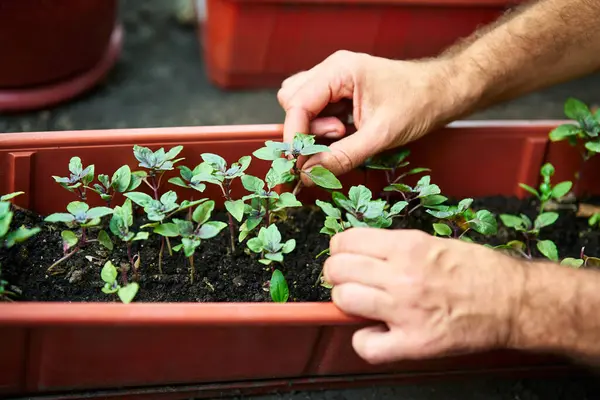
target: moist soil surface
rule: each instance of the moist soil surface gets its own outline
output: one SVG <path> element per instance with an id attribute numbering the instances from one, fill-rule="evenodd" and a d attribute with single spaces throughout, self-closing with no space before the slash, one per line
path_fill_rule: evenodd
<path id="1" fill-rule="evenodd" d="M 140 255 L 141 263 L 138 280 L 140 288 L 134 302 L 256 302 L 271 301 L 267 286 L 272 270 L 258 262 L 258 255 L 249 252 L 244 245 L 238 243 L 235 253 L 231 253 L 228 229 L 224 229 L 217 237 L 204 241 L 195 254 L 195 281 L 190 281 L 189 265 L 183 254 L 174 252 L 171 257 L 165 248 L 161 275 L 158 269 L 158 256 L 161 239 L 155 235 L 145 242 L 134 242 L 133 252 Z M 106 302 L 119 301 L 116 294 L 105 294 L 101 290 L 104 284 L 100 277 L 100 270 L 108 259 L 116 266 L 128 265 L 127 248 L 113 236 L 114 249 L 109 251 L 97 243 L 92 243 L 49 273 L 47 268 L 63 256 L 60 232 L 65 225 L 44 223 L 39 215 L 17 210 L 12 226 L 42 226 L 42 231 L 28 241 L 7 250 L 0 251 L 0 263 L 3 267 L 3 278 L 9 282 L 9 289 L 18 293 L 17 301 L 97 301 Z M 316 284 L 326 255 L 316 259 L 316 255 L 328 247 L 328 236 L 318 233 L 324 222 L 324 215 L 318 207 L 305 207 L 290 211 L 288 220 L 278 222 L 283 239 L 296 238 L 296 250 L 286 256 L 284 265 L 279 267 L 287 278 L 290 294 L 289 301 L 330 301 L 330 290 Z M 584 245 L 588 256 L 600 246 L 600 232 L 588 226 L 587 218 L 576 217 L 574 210 L 560 210 L 560 218 L 553 226 L 543 229 L 539 239 L 552 239 L 557 245 L 560 257 L 579 257 L 581 249 Z M 526 214 L 533 220 L 537 214 L 537 201 L 502 197 L 476 198 L 472 207 L 476 210 L 484 208 L 494 213 Z M 431 233 L 434 218 L 420 210 L 416 210 L 407 221 L 398 221 L 393 228 L 417 228 Z M 497 217 L 499 227 L 497 236 L 487 237 L 474 233 L 469 236 L 478 243 L 501 244 L 520 237 L 514 231 L 503 226 Z M 226 215 L 222 212 L 214 214 L 213 220 L 227 221 Z M 534 258 L 542 256 L 533 245 L 532 252 Z M 129 280 L 136 279 L 129 270 Z"/>

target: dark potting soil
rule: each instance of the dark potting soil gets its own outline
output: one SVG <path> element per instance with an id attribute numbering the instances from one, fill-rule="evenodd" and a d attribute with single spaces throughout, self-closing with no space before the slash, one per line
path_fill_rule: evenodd
<path id="1" fill-rule="evenodd" d="M 271 301 L 266 284 L 271 276 L 271 268 L 258 263 L 258 256 L 248 251 L 244 244 L 238 244 L 235 253 L 230 254 L 228 229 L 224 229 L 218 237 L 204 241 L 195 256 L 195 280 L 190 282 L 189 267 L 183 254 L 174 252 L 171 257 L 165 249 L 161 275 L 158 269 L 159 238 L 155 236 L 144 242 L 135 242 L 134 252 L 139 253 L 141 260 L 139 279 L 140 288 L 134 302 L 256 302 Z M 62 256 L 61 225 L 42 223 L 42 218 L 32 213 L 17 211 L 12 226 L 42 226 L 42 231 L 28 241 L 7 250 L 0 251 L 0 262 L 3 278 L 9 282 L 9 288 L 18 293 L 17 301 L 119 301 L 117 296 L 104 294 L 101 289 L 104 284 L 100 277 L 101 268 L 108 259 L 117 267 L 128 264 L 126 247 L 116 238 L 113 251 L 109 251 L 97 243 L 92 243 L 56 268 L 52 275 L 47 272 L 48 267 Z M 277 222 L 284 240 L 296 238 L 296 250 L 286 256 L 284 265 L 280 267 L 289 285 L 290 297 L 288 301 L 330 301 L 330 291 L 316 283 L 326 256 L 315 259 L 316 255 L 328 247 L 328 236 L 319 233 L 325 217 L 318 207 L 304 207 L 290 212 L 287 221 Z M 585 246 L 587 256 L 600 256 L 600 230 L 588 227 L 587 218 L 578 218 L 572 210 L 560 210 L 561 218 L 550 228 L 542 229 L 540 239 L 551 239 L 557 244 L 560 257 L 579 257 L 581 247 Z M 475 210 L 484 208 L 494 213 L 526 214 L 533 219 L 537 213 L 537 201 L 502 197 L 476 198 L 472 206 Z M 520 239 L 515 232 L 503 226 L 498 217 L 499 231 L 495 237 L 484 237 L 474 232 L 470 237 L 479 243 L 501 244 L 513 239 Z M 396 228 L 410 227 L 432 232 L 433 217 L 417 209 L 409 220 L 395 224 Z M 226 221 L 225 213 L 217 213 L 213 219 Z M 541 257 L 533 245 L 533 257 Z M 130 270 L 129 279 L 135 278 Z"/>

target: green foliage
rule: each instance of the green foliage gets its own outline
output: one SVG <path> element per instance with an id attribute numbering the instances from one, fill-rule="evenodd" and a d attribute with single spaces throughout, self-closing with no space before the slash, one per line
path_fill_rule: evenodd
<path id="1" fill-rule="evenodd" d="M 100 224 L 102 217 L 113 213 L 113 209 L 106 207 L 98 207 L 90 208 L 87 203 L 79 201 L 73 201 L 67 205 L 67 209 L 68 213 L 53 213 L 45 218 L 46 222 L 56 223 L 61 222 L 71 226 L 91 227 Z"/>
<path id="2" fill-rule="evenodd" d="M 287 302 L 289 295 L 289 290 L 287 282 L 283 274 L 279 269 L 274 269 L 272 275 L 269 287 L 271 297 L 274 302 L 283 303 Z"/>
<path id="3" fill-rule="evenodd" d="M 160 222 L 168 218 L 174 214 L 185 210 L 207 200 L 208 199 L 202 199 L 194 201 L 189 201 L 185 200 L 180 204 L 177 203 L 177 193 L 171 190 L 165 193 L 157 200 L 156 200 L 147 194 L 142 192 L 133 192 L 125 193 L 125 197 L 129 198 L 132 202 L 143 208 L 147 216 L 150 221 Z"/>
<path id="4" fill-rule="evenodd" d="M 583 143 L 586 151 L 582 156 L 585 161 L 600 151 L 600 112 L 593 113 L 586 104 L 574 98 L 570 98 L 565 102 L 564 109 L 564 114 L 576 124 L 570 123 L 561 125 L 551 131 L 549 135 L 550 140 L 555 141 L 567 140 L 573 146 L 579 143 Z"/>
<path id="5" fill-rule="evenodd" d="M 134 218 L 133 220 L 132 204 L 131 199 L 127 198 L 124 202 L 122 206 L 115 206 L 109 225 L 110 230 L 113 234 L 115 236 L 125 242 L 143 240 L 147 240 L 149 236 L 149 232 L 140 232 L 134 233 L 129 229 L 133 226 Z"/>
<path id="6" fill-rule="evenodd" d="M 95 168 L 93 164 L 84 168 L 80 157 L 71 157 L 69 164 L 69 176 L 67 177 L 52 176 L 54 180 L 67 190 L 74 193 L 77 190 L 78 195 L 82 201 L 86 201 L 86 189 L 90 183 L 94 180 Z"/>
<path id="7" fill-rule="evenodd" d="M 568 194 L 572 187 L 572 181 L 564 181 L 554 185 L 551 184 L 551 177 L 555 174 L 555 169 L 553 165 L 549 163 L 545 163 L 540 170 L 540 174 L 542 178 L 542 182 L 539 187 L 539 190 L 525 184 L 521 183 L 519 185 L 540 200 L 540 213 L 545 209 L 545 205 L 552 199 L 559 200 L 563 197 Z"/>
<path id="8" fill-rule="evenodd" d="M 129 165 L 124 165 L 114 172 L 111 178 L 107 175 L 103 174 L 99 174 L 98 177 L 99 184 L 95 184 L 90 189 L 99 195 L 102 199 L 110 204 L 115 192 L 123 193 L 137 189 L 140 185 L 147 175 L 145 171 L 131 171 Z"/>
<path id="9" fill-rule="evenodd" d="M 122 286 L 118 282 L 118 273 L 117 268 L 113 265 L 111 261 L 107 261 L 101 271 L 101 278 L 105 283 L 101 290 L 106 294 L 112 294 L 117 293 L 118 296 L 122 303 L 127 304 L 133 301 L 139 289 L 138 283 L 134 282 L 129 283 Z"/>
<path id="10" fill-rule="evenodd" d="M 366 160 L 364 167 L 369 169 L 382 170 L 392 174 L 388 176 L 388 184 L 394 184 L 399 182 L 407 176 L 425 172 L 430 172 L 430 168 L 422 168 L 420 167 L 414 168 L 402 173 L 398 176 L 394 177 L 397 170 L 406 167 L 411 163 L 405 160 L 410 154 L 410 150 L 406 149 L 400 149 L 396 152 L 390 154 L 386 153 L 377 155 Z"/>
<path id="11" fill-rule="evenodd" d="M 505 226 L 521 233 L 526 239 L 526 243 L 519 241 L 513 241 L 506 245 L 498 246 L 497 248 L 511 249 L 527 258 L 531 258 L 531 249 L 529 249 L 528 244 L 531 240 L 535 240 L 537 249 L 547 258 L 553 261 L 558 261 L 558 252 L 555 244 L 549 240 L 539 240 L 540 229 L 553 225 L 558 220 L 559 214 L 555 212 L 543 212 L 537 216 L 533 222 L 529 217 L 524 214 L 517 215 L 507 214 L 500 214 L 500 219 Z"/>
<path id="12" fill-rule="evenodd" d="M 490 211 L 483 209 L 475 211 L 470 208 L 474 199 L 468 198 L 464 198 L 456 205 L 450 205 L 442 204 L 430 206 L 426 212 L 439 219 L 439 222 L 433 224 L 433 228 L 436 235 L 459 238 L 462 240 L 471 241 L 473 240 L 464 234 L 471 230 L 487 236 L 495 235 L 498 228 L 496 218 Z"/>
<path id="13" fill-rule="evenodd" d="M 153 172 L 164 172 L 173 169 L 176 163 L 184 159 L 185 158 L 176 158 L 183 149 L 183 146 L 176 146 L 165 152 L 164 148 L 161 148 L 156 151 L 153 151 L 146 147 L 135 145 L 133 149 L 134 156 L 139 162 L 139 166 L 150 170 Z"/>
<path id="14" fill-rule="evenodd" d="M 296 245 L 295 239 L 290 239 L 283 243 L 281 235 L 276 225 L 272 224 L 266 228 L 262 226 L 257 236 L 248 240 L 247 247 L 253 252 L 263 254 L 259 262 L 266 265 L 270 265 L 273 262 L 283 263 L 284 258 L 284 254 L 288 254 L 294 250 Z"/>
<path id="15" fill-rule="evenodd" d="M 404 200 L 410 203 L 418 200 L 418 207 L 433 208 L 443 203 L 448 199 L 445 196 L 441 195 L 441 191 L 438 185 L 431 183 L 431 178 L 428 174 L 422 177 L 421 177 L 414 187 L 401 183 L 394 183 L 384 188 L 384 191 L 389 192 L 397 192 L 401 194 Z M 410 212 L 414 211 L 414 207 Z"/>

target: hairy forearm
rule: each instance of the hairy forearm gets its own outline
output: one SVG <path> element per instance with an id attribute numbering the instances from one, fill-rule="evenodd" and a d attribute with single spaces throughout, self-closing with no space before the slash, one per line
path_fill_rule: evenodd
<path id="1" fill-rule="evenodd" d="M 576 270 L 550 263 L 527 263 L 523 269 L 525 278 L 520 299 L 516 308 L 509 346 L 515 349 L 556 353 L 568 356 L 587 364 L 600 365 L 600 272 L 595 270 Z"/>
<path id="2" fill-rule="evenodd" d="M 467 85 L 469 89 L 468 98 L 469 102 L 468 109 L 458 110 L 460 114 L 467 114 L 528 93 L 600 70 L 600 32 L 597 28 L 600 14 L 600 0 L 539 0 L 526 3 L 507 14 L 496 22 L 476 32 L 470 37 L 447 50 L 440 58 L 454 64 L 455 78 L 462 81 L 456 85 Z"/>

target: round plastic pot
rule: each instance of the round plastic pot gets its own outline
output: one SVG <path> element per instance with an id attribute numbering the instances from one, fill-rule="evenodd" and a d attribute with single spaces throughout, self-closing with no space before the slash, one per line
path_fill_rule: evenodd
<path id="1" fill-rule="evenodd" d="M 266 391 L 287 384 L 287 389 L 306 387 L 307 383 L 334 384 L 339 387 L 380 382 L 384 379 L 413 382 L 427 378 L 487 373 L 541 373 L 569 367 L 568 363 L 550 356 L 501 351 L 373 366 L 360 359 L 352 349 L 350 337 L 354 331 L 372 322 L 346 316 L 330 303 L 160 303 L 102 303 L 19 302 L 0 305 L 0 355 L 0 395 L 16 397 L 52 392 L 56 397 L 98 390 L 97 398 L 110 398 L 107 393 L 120 393 L 151 398 L 152 388 L 176 385 L 186 394 Z M 26 194 L 15 199 L 17 205 L 45 214 L 62 210 L 73 196 L 53 181 L 52 175 L 64 175 L 70 157 L 79 156 L 86 165 L 95 164 L 96 173 L 111 173 L 123 164 L 138 167 L 131 150 L 134 144 L 157 148 L 184 145 L 181 157 L 194 166 L 202 152 L 218 153 L 230 161 L 250 153 L 268 140 L 282 140 L 281 125 L 256 125 L 4 134 L 0 136 L 0 194 L 23 190 Z M 445 193 L 454 196 L 523 195 L 518 183 L 537 185 L 540 165 L 546 160 L 547 134 L 557 123 L 497 122 L 463 122 L 431 134 L 410 146 L 412 150 L 411 162 L 432 168 L 431 176 Z M 342 184 L 363 183 L 375 191 L 383 184 L 376 176 L 356 171 L 342 177 Z M 253 160 L 248 174 L 259 175 L 266 173 L 269 163 Z M 301 194 L 306 202 L 321 196 L 319 189 L 306 189 Z M 221 195 L 216 188 L 209 188 L 203 193 L 221 204 Z M 192 195 L 187 189 L 176 187 L 180 199 Z M 205 385 L 201 387 L 185 389 L 184 385 Z M 233 195 L 242 194 L 241 188 L 237 185 Z M 91 204 L 100 205 L 100 200 L 91 200 Z"/>
<path id="2" fill-rule="evenodd" d="M 198 15 L 198 36 L 203 49 L 208 75 L 213 83 L 223 88 L 246 88 L 277 87 L 289 75 L 311 68 L 339 49 L 366 53 L 387 58 L 404 59 L 434 56 L 460 38 L 467 36 L 479 26 L 492 22 L 519 0 L 512 0 L 254 0 L 207 0 L 207 17 L 205 21 Z"/>
<path id="3" fill-rule="evenodd" d="M 116 60 L 120 51 L 122 31 L 117 23 L 117 0 L 4 0 L 0 6 L 0 51 L 2 58 L 0 65 L 0 111 L 17 111 L 43 107 L 70 98 L 94 85 L 112 66 Z"/>

